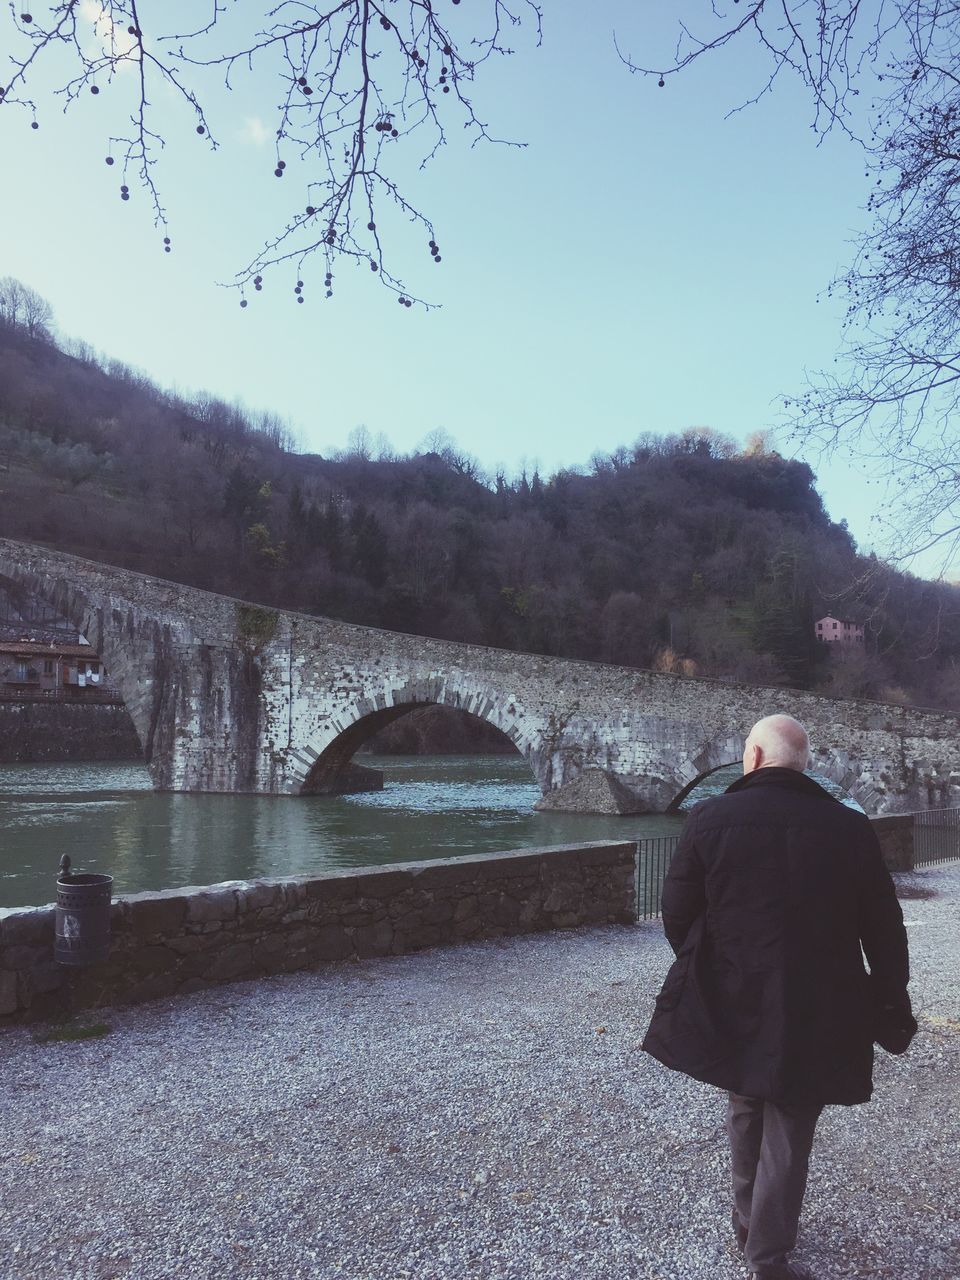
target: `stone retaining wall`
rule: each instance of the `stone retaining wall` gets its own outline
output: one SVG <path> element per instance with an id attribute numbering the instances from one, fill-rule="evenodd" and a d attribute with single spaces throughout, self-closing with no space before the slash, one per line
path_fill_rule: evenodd
<path id="1" fill-rule="evenodd" d="M 21 763 L 106 760 L 141 761 L 143 755 L 132 720 L 124 705 L 59 701 L 2 700 L 0 704 L 0 763 Z"/>
<path id="2" fill-rule="evenodd" d="M 221 982 L 303 969 L 321 962 L 400 954 L 430 946 L 467 940 L 603 923 L 631 923 L 636 920 L 635 843 L 598 843 L 471 856 L 336 873 L 322 879 L 290 878 L 241 882 L 122 896 L 112 904 L 112 955 L 101 965 L 71 971 L 73 1008 L 132 1003 L 189 992 Z M 53 961 L 55 908 L 0 909 L 0 1026 L 55 1016 L 65 1010 L 67 971 Z"/>

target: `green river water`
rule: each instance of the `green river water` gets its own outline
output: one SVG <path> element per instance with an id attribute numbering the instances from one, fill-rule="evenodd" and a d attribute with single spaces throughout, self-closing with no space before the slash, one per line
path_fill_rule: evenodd
<path id="1" fill-rule="evenodd" d="M 363 757 L 363 763 L 385 770 L 384 791 L 335 798 L 156 793 L 143 767 L 132 763 L 0 765 L 0 908 L 53 902 L 60 854 L 69 853 L 75 869 L 113 874 L 115 894 L 261 877 L 323 874 L 331 870 L 563 843 L 674 834 L 681 819 L 663 815 L 625 817 L 534 812 L 539 790 L 520 756 Z"/>

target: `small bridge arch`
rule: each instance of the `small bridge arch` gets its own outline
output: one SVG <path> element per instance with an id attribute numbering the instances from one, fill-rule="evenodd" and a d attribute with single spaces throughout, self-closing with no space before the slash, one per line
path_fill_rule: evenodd
<path id="1" fill-rule="evenodd" d="M 884 787 L 891 775 L 882 770 L 879 779 L 870 770 L 870 763 L 851 756 L 849 751 L 831 747 L 819 747 L 814 738 L 811 744 L 810 771 L 834 783 L 837 788 L 856 802 L 865 813 L 876 813 L 880 807 Z M 741 764 L 742 745 L 739 753 L 711 764 L 685 785 L 671 801 L 668 812 L 677 812 L 690 794 L 707 778 L 722 768 Z M 940 807 L 941 801 L 937 798 L 945 792 L 943 786 L 929 785 L 927 792 L 930 808 Z"/>
<path id="2" fill-rule="evenodd" d="M 736 764 L 735 760 L 723 761 L 720 765 L 710 768 L 701 773 L 684 787 L 671 801 L 667 811 L 671 813 L 678 813 L 682 808 L 683 804 L 691 794 L 704 782 L 716 773 L 725 768 L 731 767 Z"/>
<path id="3" fill-rule="evenodd" d="M 828 779 L 842 792 L 867 812 L 862 799 L 871 800 L 870 790 L 858 786 L 859 779 L 856 770 L 844 766 L 843 762 L 830 758 L 832 753 L 817 754 L 813 751 L 808 772 L 818 775 L 818 779 Z M 705 770 L 683 787 L 670 803 L 668 812 L 680 812 L 684 803 L 700 785 L 717 773 L 725 769 L 741 768 L 741 758 L 731 758 Z"/>
<path id="4" fill-rule="evenodd" d="M 745 735 L 750 725 L 743 732 L 715 734 L 706 741 L 694 755 L 679 757 L 672 772 L 671 784 L 673 788 L 673 797 L 667 806 L 667 812 L 677 812 L 685 799 L 705 778 L 720 769 L 742 760 L 746 739 Z"/>

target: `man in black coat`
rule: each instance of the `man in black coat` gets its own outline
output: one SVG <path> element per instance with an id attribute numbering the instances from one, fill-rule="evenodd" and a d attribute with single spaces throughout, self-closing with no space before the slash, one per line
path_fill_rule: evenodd
<path id="1" fill-rule="evenodd" d="M 758 1280 L 814 1280 L 810 1271 L 787 1257 L 794 1248 L 816 1122 L 824 1105 L 866 1103 L 872 1094 L 873 1040 L 902 1053 L 916 1029 L 907 989 L 909 976 L 906 934 L 895 890 L 868 818 L 835 800 L 804 773 L 810 755 L 806 730 L 793 718 L 777 714 L 757 722 L 746 739 L 742 776 L 724 794 L 697 805 L 689 816 L 665 882 L 662 900 L 663 928 L 676 956 L 660 994 L 642 1047 L 665 1065 L 728 1091 L 727 1130 L 731 1145 L 734 1200 L 733 1226 L 747 1265 Z"/>

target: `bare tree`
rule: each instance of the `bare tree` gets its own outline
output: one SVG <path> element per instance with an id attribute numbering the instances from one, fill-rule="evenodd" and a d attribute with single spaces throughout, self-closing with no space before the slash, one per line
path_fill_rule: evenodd
<path id="1" fill-rule="evenodd" d="M 934 77 L 939 103 L 926 97 L 906 104 L 897 132 L 874 146 L 873 157 L 877 178 L 870 204 L 875 223 L 863 238 L 852 266 L 836 285 L 849 300 L 839 372 L 826 371 L 813 378 L 804 393 L 787 399 L 795 436 L 829 450 L 839 444 L 856 451 L 879 480 L 890 480 L 877 522 L 888 546 L 905 556 L 938 548 L 945 566 L 960 554 L 960 442 L 956 427 L 960 398 L 960 130 L 960 83 L 951 72 Z M 960 23 L 949 61 L 955 66 L 960 48 Z"/>
<path id="2" fill-rule="evenodd" d="M 28 287 L 23 288 L 23 313 L 22 324 L 30 337 L 46 340 L 51 339 L 51 328 L 53 321 L 53 312 L 49 303 L 39 294 L 34 290 Z"/>
<path id="3" fill-rule="evenodd" d="M 346 450 L 340 451 L 334 455 L 338 460 L 345 461 L 349 460 L 353 461 L 368 462 L 373 458 L 374 444 L 372 434 L 366 424 L 360 424 L 350 430 L 348 437 L 348 446 Z"/>
<path id="4" fill-rule="evenodd" d="M 24 329 L 30 337 L 50 340 L 53 321 L 53 312 L 49 303 L 37 292 L 13 277 L 7 276 L 0 279 L 0 318 L 7 323 Z"/>
<path id="5" fill-rule="evenodd" d="M 453 436 L 445 428 L 435 427 L 427 434 L 417 447 L 417 452 L 438 455 L 454 472 L 485 485 L 487 479 L 478 459 L 461 448 Z"/>
<path id="6" fill-rule="evenodd" d="M 716 3 L 701 28 L 681 19 L 677 43 L 662 67 L 642 66 L 620 50 L 631 71 L 654 79 L 662 89 L 699 59 L 751 39 L 769 54 L 768 76 L 750 88 L 736 110 L 761 100 L 784 74 L 798 77 L 810 94 L 813 128 L 820 134 L 839 128 L 860 145 L 873 192 L 868 205 L 874 222 L 859 244 L 852 266 L 829 289 L 847 298 L 847 312 L 836 369 L 813 376 L 804 392 L 785 397 L 786 420 L 796 439 L 828 450 L 841 446 L 866 464 L 885 491 L 878 521 L 891 557 L 898 560 L 939 545 L 945 564 L 960 555 L 960 444 L 953 424 L 960 400 L 960 7 L 956 0 L 756 0 L 725 15 Z"/>
<path id="7" fill-rule="evenodd" d="M 10 325 L 20 325 L 23 307 L 23 295 L 25 287 L 19 280 L 10 276 L 0 277 L 0 320 Z"/>
<path id="8" fill-rule="evenodd" d="M 390 266 L 385 253 L 386 239 L 397 239 L 401 222 L 413 224 L 434 262 L 442 261 L 437 233 L 429 216 L 406 194 L 411 159 L 422 168 L 445 143 L 450 129 L 466 130 L 473 144 L 494 138 L 473 104 L 472 87 L 479 68 L 492 56 L 510 54 L 504 33 L 527 23 L 539 41 L 541 13 L 535 0 L 484 0 L 482 13 L 460 18 L 455 9 L 446 17 L 431 0 L 342 0 L 317 5 L 296 0 L 237 5 L 210 0 L 193 30 L 169 29 L 169 8 L 136 0 L 103 0 L 92 6 L 61 0 L 47 5 L 43 16 L 11 3 L 8 18 L 0 18 L 0 45 L 7 53 L 7 71 L 0 69 L 0 101 L 8 109 L 22 109 L 36 130 L 43 103 L 59 95 L 67 108 L 83 94 L 108 94 L 130 117 L 109 141 L 106 165 L 119 167 L 121 199 L 129 200 L 134 182 L 149 196 L 157 228 L 169 231 L 158 179 L 158 160 L 164 144 L 183 133 L 184 122 L 214 150 L 219 144 L 213 108 L 207 106 L 219 82 L 230 91 L 246 73 L 262 73 L 273 117 L 274 177 L 294 186 L 287 220 L 235 276 L 237 288 L 260 290 L 267 270 L 285 262 L 299 275 L 313 254 L 323 259 L 326 296 L 333 293 L 335 266 L 347 258 L 366 265 L 408 307 L 416 298 Z M 173 97 L 184 110 L 159 121 L 154 102 Z M 308 166 L 307 182 L 292 178 L 296 159 Z M 303 302 L 305 282 L 297 280 L 296 298 Z"/>

